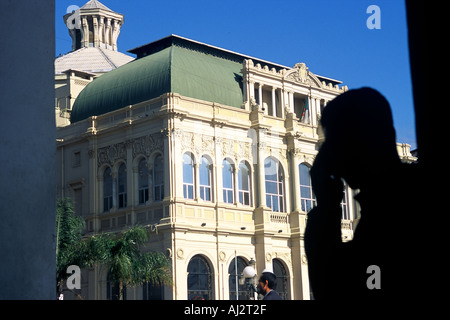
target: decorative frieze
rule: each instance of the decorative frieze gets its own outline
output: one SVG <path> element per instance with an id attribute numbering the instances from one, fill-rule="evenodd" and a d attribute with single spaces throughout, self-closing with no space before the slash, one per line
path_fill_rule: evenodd
<path id="1" fill-rule="evenodd" d="M 98 168 L 105 164 L 107 164 L 111 166 L 115 163 L 120 160 L 126 161 L 127 157 L 127 149 L 132 149 L 133 158 L 140 154 L 142 154 L 148 157 L 155 151 L 163 151 L 163 138 L 160 132 L 153 134 L 129 140 L 98 149 L 97 154 L 97 162 Z M 90 156 L 94 154 L 92 150 Z"/>
<path id="2" fill-rule="evenodd" d="M 111 167 L 116 161 L 121 160 L 126 160 L 126 142 L 121 142 L 123 143 L 119 143 L 102 148 L 98 149 L 97 158 L 98 163 L 98 167 L 100 167 L 104 164 L 109 164 Z"/>

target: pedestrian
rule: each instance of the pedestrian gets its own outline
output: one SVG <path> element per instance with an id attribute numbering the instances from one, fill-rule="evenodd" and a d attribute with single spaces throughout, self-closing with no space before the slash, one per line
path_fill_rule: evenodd
<path id="1" fill-rule="evenodd" d="M 277 282 L 277 280 L 275 274 L 265 269 L 262 273 L 261 277 L 259 279 L 257 287 L 257 292 L 262 295 L 264 295 L 263 300 L 283 300 L 280 296 L 275 290 Z"/>

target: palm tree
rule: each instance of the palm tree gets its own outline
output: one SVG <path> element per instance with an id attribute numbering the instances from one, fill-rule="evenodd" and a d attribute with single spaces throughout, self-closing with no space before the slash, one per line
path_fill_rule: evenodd
<path id="1" fill-rule="evenodd" d="M 160 283 L 164 285 L 172 285 L 172 281 L 170 273 L 170 261 L 160 252 L 151 252 L 141 253 L 140 246 L 147 241 L 148 237 L 147 228 L 140 226 L 136 226 L 124 232 L 118 237 L 113 237 L 105 238 L 104 244 L 109 248 L 109 255 L 105 262 L 108 266 L 108 273 L 111 281 L 118 283 L 119 287 L 119 300 L 123 299 L 124 286 L 131 285 L 141 285 L 145 283 Z"/>
<path id="2" fill-rule="evenodd" d="M 148 233 L 146 227 L 136 226 L 119 234 L 109 233 L 83 238 L 82 232 L 85 227 L 85 222 L 81 217 L 74 215 L 72 199 L 66 198 L 58 201 L 57 206 L 57 228 L 56 232 L 57 242 L 56 250 L 57 256 L 57 289 L 60 294 L 63 289 L 63 285 L 68 276 L 66 270 L 71 265 L 76 265 L 82 268 L 91 268 L 97 264 L 104 264 L 108 266 L 110 280 L 119 284 L 120 299 L 123 300 L 123 289 L 125 285 L 140 285 L 146 283 L 160 283 L 166 285 L 172 285 L 170 262 L 165 255 L 159 252 L 150 252 L 142 253 L 140 249 L 148 239 Z"/>
<path id="3" fill-rule="evenodd" d="M 62 293 L 63 289 L 63 285 L 68 276 L 66 272 L 67 268 L 71 265 L 77 265 L 81 268 L 85 267 L 89 264 L 81 259 L 82 231 L 85 227 L 85 221 L 80 217 L 75 215 L 74 213 L 72 200 L 69 198 L 65 198 L 57 201 L 56 228 L 56 247 L 57 269 L 57 292 Z"/>

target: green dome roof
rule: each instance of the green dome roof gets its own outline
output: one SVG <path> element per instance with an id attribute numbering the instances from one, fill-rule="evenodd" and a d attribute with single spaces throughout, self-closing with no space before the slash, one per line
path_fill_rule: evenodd
<path id="1" fill-rule="evenodd" d="M 218 103 L 234 107 L 240 108 L 243 102 L 242 83 L 242 75 L 241 71 L 244 59 L 248 57 L 176 36 L 169 37 L 129 51 L 138 55 L 137 59 L 105 74 L 97 78 L 82 91 L 77 98 L 72 109 L 71 118 L 72 123 L 83 120 L 91 116 L 99 115 L 160 96 L 165 93 L 171 92 L 194 98 Z"/>

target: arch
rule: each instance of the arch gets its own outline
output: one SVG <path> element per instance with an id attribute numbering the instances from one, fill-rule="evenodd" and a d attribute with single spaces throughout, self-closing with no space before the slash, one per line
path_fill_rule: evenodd
<path id="1" fill-rule="evenodd" d="M 288 269 L 284 262 L 280 259 L 276 258 L 272 260 L 273 272 L 276 276 L 277 280 L 276 288 L 273 288 L 276 290 L 283 300 L 289 300 L 290 298 L 290 290 L 289 285 L 290 287 L 289 274 Z"/>
<path id="2" fill-rule="evenodd" d="M 141 154 L 137 154 L 133 159 L 133 163 L 132 161 L 133 168 L 137 168 L 139 164 L 139 163 L 143 158 L 146 161 L 148 161 L 148 157 L 146 155 L 139 153 Z"/>
<path id="3" fill-rule="evenodd" d="M 236 283 L 237 282 L 238 289 L 239 293 L 238 300 L 249 300 L 248 291 L 248 285 L 244 281 L 241 285 L 239 282 L 239 279 L 242 274 L 244 267 L 248 266 L 248 262 L 244 257 L 238 256 L 232 259 L 229 264 L 228 270 L 229 280 L 228 278 L 229 290 L 229 300 L 237 300 Z M 235 261 L 237 258 L 237 273 L 236 270 L 236 265 Z"/>
<path id="4" fill-rule="evenodd" d="M 126 160 L 122 159 L 118 159 L 114 164 L 112 167 L 113 173 L 116 174 L 117 174 L 120 167 L 120 166 L 124 164 L 126 167 Z"/>
<path id="5" fill-rule="evenodd" d="M 119 283 L 117 282 L 113 282 L 111 279 L 110 272 L 107 272 L 106 291 L 106 296 L 107 300 L 120 300 Z M 123 288 L 123 300 L 127 300 L 127 287 L 124 283 Z"/>
<path id="6" fill-rule="evenodd" d="M 153 150 L 148 156 L 147 158 L 152 164 L 154 160 L 157 156 L 163 156 L 163 152 L 161 150 L 157 149 L 155 150 Z"/>
<path id="7" fill-rule="evenodd" d="M 284 178 L 284 170 L 279 160 L 269 155 L 264 161 L 265 178 L 266 200 L 266 205 L 276 212 L 285 212 L 286 208 L 285 203 Z"/>
<path id="8" fill-rule="evenodd" d="M 190 260 L 187 267 L 187 292 L 188 300 L 190 300 L 197 296 L 207 300 L 211 300 L 215 298 L 214 293 L 214 270 L 212 264 L 206 256 L 199 254 L 195 254 Z"/>

